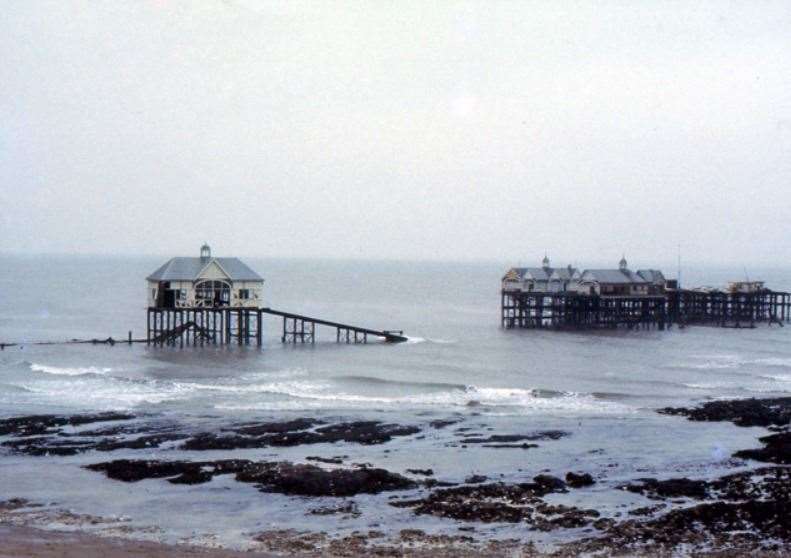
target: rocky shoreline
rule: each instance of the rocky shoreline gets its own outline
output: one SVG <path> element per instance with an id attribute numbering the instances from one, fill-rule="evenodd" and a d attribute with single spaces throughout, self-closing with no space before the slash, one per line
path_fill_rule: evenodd
<path id="1" fill-rule="evenodd" d="M 309 456 L 305 462 L 240 458 L 206 459 L 98 459 L 83 468 L 127 484 L 151 479 L 175 485 L 201 485 L 225 475 L 237 482 L 251 485 L 260 491 L 297 497 L 337 499 L 337 504 L 314 506 L 306 513 L 318 516 L 360 517 L 361 512 L 354 496 L 393 493 L 381 504 L 456 524 L 444 536 L 411 529 L 385 534 L 374 529 L 341 536 L 324 533 L 302 533 L 289 530 L 251 533 L 251 544 L 262 551 L 305 555 L 418 554 L 427 548 L 454 548 L 457 554 L 484 552 L 495 555 L 520 551 L 523 555 L 630 554 L 671 555 L 675 553 L 781 553 L 791 551 L 791 469 L 784 466 L 791 463 L 791 398 L 710 401 L 694 408 L 663 408 L 658 413 L 703 422 L 729 422 L 740 427 L 763 427 L 768 434 L 757 439 L 763 447 L 739 449 L 733 459 L 767 464 L 715 478 L 640 478 L 613 486 L 582 470 L 546 471 L 519 482 L 493 481 L 473 470 L 462 482 L 440 478 L 430 469 L 412 467 L 393 471 L 363 463 L 350 463 L 347 455 Z M 251 422 L 227 425 L 215 431 L 190 430 L 179 424 L 121 413 L 104 413 L 69 416 L 39 415 L 0 420 L 3 451 L 32 456 L 97 456 L 120 450 L 131 452 L 167 447 L 177 452 L 229 452 L 252 449 L 326 445 L 381 446 L 397 438 L 420 437 L 428 430 L 441 430 L 457 424 L 454 420 L 402 425 L 371 421 L 336 422 L 305 417 L 279 422 Z M 453 435 L 460 445 L 474 444 L 498 449 L 529 449 L 570 436 L 569 432 L 554 430 L 519 433 L 481 433 L 458 427 Z M 618 518 L 593 507 L 559 504 L 554 497 L 592 488 L 638 494 L 654 504 L 633 506 Z M 477 536 L 476 525 L 522 524 L 526 533 L 568 531 L 577 535 L 551 549 L 536 549 L 526 538 L 505 541 Z M 0 502 L 0 524 L 14 521 L 33 504 L 19 500 Z"/>

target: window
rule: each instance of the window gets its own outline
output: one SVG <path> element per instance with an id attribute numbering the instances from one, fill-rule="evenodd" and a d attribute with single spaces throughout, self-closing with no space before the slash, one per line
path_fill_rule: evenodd
<path id="1" fill-rule="evenodd" d="M 239 298 L 243 300 L 246 300 L 250 298 L 250 293 L 249 289 L 240 289 L 239 292 Z"/>
<path id="2" fill-rule="evenodd" d="M 195 305 L 199 307 L 213 307 L 226 306 L 230 304 L 231 291 L 230 287 L 227 283 L 219 281 L 209 281 L 198 282 L 195 287 Z"/>
<path id="3" fill-rule="evenodd" d="M 157 293 L 156 289 L 152 289 L 152 299 L 156 299 L 156 291 Z"/>

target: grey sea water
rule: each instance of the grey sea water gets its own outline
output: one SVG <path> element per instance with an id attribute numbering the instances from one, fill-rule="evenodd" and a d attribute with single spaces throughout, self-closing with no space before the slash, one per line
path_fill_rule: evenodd
<path id="1" fill-rule="evenodd" d="M 398 473 L 410 468 L 432 468 L 439 480 L 458 481 L 473 473 L 518 482 L 546 470 L 562 476 L 566 471 L 586 471 L 601 479 L 595 488 L 563 496 L 565 501 L 615 513 L 638 495 L 613 496 L 613 485 L 641 476 L 713 476 L 734 465 L 729 458 L 735 450 L 754 446 L 761 430 L 716 423 L 696 423 L 655 413 L 658 407 L 690 405 L 716 398 L 787 395 L 791 390 L 791 327 L 742 330 L 690 327 L 683 330 L 592 333 L 500 330 L 499 325 L 499 279 L 507 265 L 303 260 L 248 260 L 265 277 L 264 304 L 276 308 L 375 328 L 404 330 L 411 340 L 403 344 L 336 345 L 333 330 L 320 331 L 316 345 L 284 346 L 279 343 L 279 321 L 266 321 L 265 347 L 154 348 L 145 346 L 31 345 L 32 341 L 114 336 L 123 339 L 131 328 L 137 338 L 145 333 L 145 276 L 162 262 L 157 258 L 21 257 L 0 257 L 0 342 L 23 342 L 0 353 L 0 416 L 125 410 L 206 430 L 241 421 L 311 417 L 336 420 L 369 419 L 420 426 L 423 434 L 369 447 L 349 444 L 234 451 L 233 457 L 299 461 L 310 455 L 348 455 L 350 462 L 368 462 Z M 457 529 L 455 522 L 414 516 L 410 510 L 387 507 L 387 495 L 355 497 L 363 515 L 355 518 L 319 517 L 305 513 L 320 501 L 261 492 L 223 477 L 195 487 L 174 486 L 157 480 L 125 485 L 83 469 L 79 465 L 123 457 L 141 458 L 141 452 L 88 453 L 67 457 L 19 455 L 0 447 L 0 500 L 20 496 L 36 501 L 55 502 L 76 513 L 118 517 L 136 527 L 158 526 L 151 536 L 165 540 L 205 540 L 243 547 L 251 532 L 282 527 L 348 532 L 374 525 L 383 530 L 417 526 L 429 530 Z M 528 450 L 464 445 L 458 427 L 478 432 L 509 434 L 558 428 L 571 435 Z M 743 275 L 738 269 L 685 269 L 685 284 L 720 284 Z M 145 457 L 161 459 L 211 459 L 228 457 L 224 452 L 184 452 L 167 446 L 143 451 Z M 481 535 L 552 539 L 550 535 L 523 532 L 519 526 L 494 524 L 480 527 Z M 776 289 L 791 289 L 791 270 L 750 270 Z M 438 418 L 460 420 L 453 428 L 435 430 L 427 425 Z"/>

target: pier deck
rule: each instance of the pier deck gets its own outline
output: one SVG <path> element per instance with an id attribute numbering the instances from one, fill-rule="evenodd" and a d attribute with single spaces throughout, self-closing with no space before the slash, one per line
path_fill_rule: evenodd
<path id="1" fill-rule="evenodd" d="M 791 321 L 791 293 L 765 290 L 751 293 L 707 292 L 686 290 L 673 290 L 661 295 L 617 296 L 590 295 L 568 292 L 530 292 L 501 290 L 501 324 L 503 328 L 536 329 L 544 328 L 557 329 L 657 328 L 662 330 L 674 324 L 681 326 L 689 324 L 742 328 L 754 327 L 759 323 L 783 325 Z"/>

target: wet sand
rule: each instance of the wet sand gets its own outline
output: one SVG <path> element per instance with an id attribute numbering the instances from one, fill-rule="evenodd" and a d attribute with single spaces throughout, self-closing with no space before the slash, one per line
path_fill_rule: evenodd
<path id="1" fill-rule="evenodd" d="M 164 558 L 186 558 L 190 557 L 213 558 L 267 558 L 274 555 L 268 553 L 250 552 L 241 552 L 218 549 L 212 549 L 183 545 L 164 545 L 159 543 L 116 538 L 106 538 L 78 532 L 47 531 L 23 526 L 10 526 L 0 524 L 0 558 L 128 558 L 135 557 Z"/>

